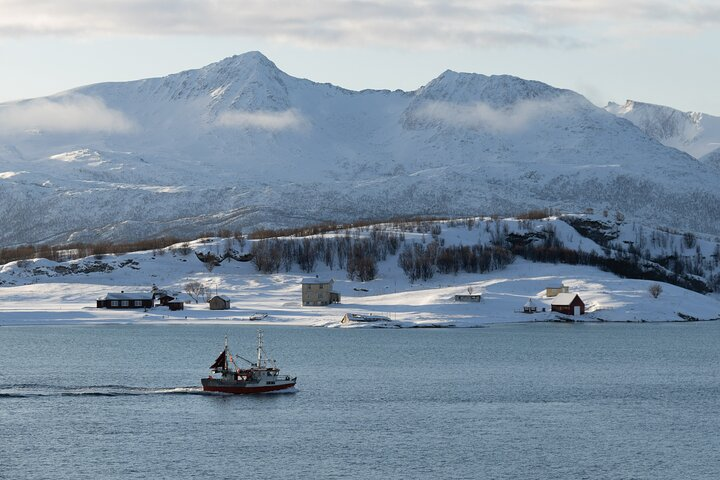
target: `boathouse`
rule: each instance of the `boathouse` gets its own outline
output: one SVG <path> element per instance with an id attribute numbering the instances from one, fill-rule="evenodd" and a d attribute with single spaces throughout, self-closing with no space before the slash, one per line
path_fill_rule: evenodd
<path id="1" fill-rule="evenodd" d="M 551 301 L 551 310 L 560 313 L 568 315 L 581 315 L 585 313 L 585 304 L 577 293 L 560 293 Z"/>
<path id="2" fill-rule="evenodd" d="M 127 292 L 122 291 L 119 293 L 108 293 L 103 297 L 97 299 L 97 308 L 120 309 L 151 308 L 154 306 L 153 293 L 132 292 Z"/>
<path id="3" fill-rule="evenodd" d="M 340 303 L 341 295 L 333 290 L 334 281 L 332 279 L 328 280 L 321 279 L 317 277 L 307 278 L 302 280 L 302 306 L 325 306 L 334 303 Z"/>

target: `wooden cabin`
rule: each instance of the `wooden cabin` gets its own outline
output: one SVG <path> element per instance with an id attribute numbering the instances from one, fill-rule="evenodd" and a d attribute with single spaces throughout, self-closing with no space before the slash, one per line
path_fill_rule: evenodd
<path id="1" fill-rule="evenodd" d="M 230 308 L 230 300 L 226 297 L 216 295 L 209 300 L 210 310 L 224 310 Z"/>
<path id="2" fill-rule="evenodd" d="M 560 293 L 551 301 L 551 310 L 560 313 L 567 315 L 581 315 L 585 313 L 585 304 L 577 293 Z"/>
<path id="3" fill-rule="evenodd" d="M 302 306 L 325 306 L 334 303 L 340 303 L 341 295 L 337 292 L 333 291 L 334 280 L 326 280 L 316 277 L 312 278 L 307 278 L 302 280 Z"/>
<path id="4" fill-rule="evenodd" d="M 172 295 L 170 295 L 166 293 L 162 293 L 160 294 L 156 294 L 156 297 L 158 301 L 160 306 L 167 306 L 171 302 L 176 301 L 176 297 Z"/>
<path id="5" fill-rule="evenodd" d="M 108 293 L 103 297 L 97 299 L 97 308 L 122 309 L 151 308 L 154 306 L 153 293 L 133 292 L 127 292 L 122 291 L 119 293 Z"/>

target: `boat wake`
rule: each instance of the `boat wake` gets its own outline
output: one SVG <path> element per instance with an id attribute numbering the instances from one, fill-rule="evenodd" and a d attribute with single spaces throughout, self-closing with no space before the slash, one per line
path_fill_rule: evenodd
<path id="1" fill-rule="evenodd" d="M 216 396 L 235 396 L 231 394 L 220 392 L 206 392 L 199 386 L 171 387 L 139 387 L 119 385 L 68 386 L 36 384 L 0 384 L 0 399 L 17 398 L 52 397 L 108 397 L 154 395 L 193 395 Z M 299 392 L 295 386 L 286 389 L 269 392 L 263 394 L 282 394 Z"/>
<path id="2" fill-rule="evenodd" d="M 266 392 L 264 394 L 268 395 L 283 394 L 296 393 L 300 391 L 296 388 L 298 387 L 293 386 L 285 389 Z"/>
<path id="3" fill-rule="evenodd" d="M 203 392 L 202 388 L 198 386 L 161 388 L 155 387 L 139 387 L 119 385 L 66 386 L 56 385 L 28 384 L 15 384 L 11 385 L 0 385 L 0 399 L 5 398 L 59 397 L 107 397 L 153 395 L 204 395 L 213 394 L 210 392 Z"/>

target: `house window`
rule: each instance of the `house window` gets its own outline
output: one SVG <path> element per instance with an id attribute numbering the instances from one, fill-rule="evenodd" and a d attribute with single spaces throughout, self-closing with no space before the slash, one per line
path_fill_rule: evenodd
<path id="1" fill-rule="evenodd" d="M 140 300 L 135 300 L 134 302 L 134 306 L 140 307 L 141 305 L 142 307 L 142 301 Z"/>
<path id="2" fill-rule="evenodd" d="M 126 307 L 129 306 L 129 302 L 128 300 L 124 300 L 120 302 L 122 307 Z"/>
<path id="3" fill-rule="evenodd" d="M 321 289 L 323 289 L 323 285 L 321 283 L 318 288 Z"/>
<path id="4" fill-rule="evenodd" d="M 110 305 L 113 307 L 117 307 L 119 302 L 114 300 L 110 302 Z"/>

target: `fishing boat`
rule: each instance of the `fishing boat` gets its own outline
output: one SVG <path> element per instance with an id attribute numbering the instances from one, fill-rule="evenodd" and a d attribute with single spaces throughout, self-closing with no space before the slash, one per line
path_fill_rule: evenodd
<path id="1" fill-rule="evenodd" d="M 258 331 L 257 359 L 255 363 L 238 355 L 233 356 L 229 350 L 226 335 L 224 348 L 210 368 L 211 372 L 209 376 L 201 379 L 203 391 L 242 394 L 262 393 L 287 389 L 295 386 L 297 377 L 281 376 L 274 360 L 270 359 L 264 349 L 262 331 Z M 236 358 L 250 364 L 249 368 L 240 368 L 235 361 Z M 219 373 L 219 377 L 212 376 Z"/>

